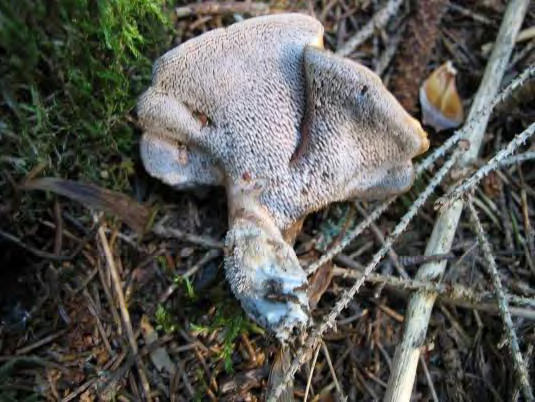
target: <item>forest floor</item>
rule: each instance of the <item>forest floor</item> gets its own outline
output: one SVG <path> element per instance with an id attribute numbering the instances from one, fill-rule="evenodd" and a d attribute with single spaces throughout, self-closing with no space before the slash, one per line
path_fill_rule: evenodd
<path id="1" fill-rule="evenodd" d="M 149 86 L 153 61 L 168 49 L 209 30 L 261 14 L 295 11 L 313 15 L 325 25 L 325 47 L 333 51 L 348 43 L 389 1 L 358 0 L 273 1 L 266 3 L 227 2 L 214 7 L 161 0 L 139 0 L 35 2 L 28 0 L 7 0 L 0 5 L 0 401 L 55 400 L 144 400 L 148 391 L 151 400 L 262 400 L 278 345 L 263 329 L 247 318 L 223 277 L 223 242 L 227 226 L 226 196 L 222 188 L 178 193 L 149 177 L 141 165 L 138 148 L 140 135 L 134 111 L 137 98 Z M 337 320 L 336 326 L 323 336 L 324 347 L 295 374 L 294 397 L 302 401 L 309 382 L 308 401 L 338 400 L 342 392 L 350 401 L 383 399 L 388 383 L 396 348 L 402 339 L 408 300 L 415 289 L 407 286 L 425 260 L 424 252 L 438 214 L 433 204 L 458 178 L 447 176 Z M 469 301 L 449 291 L 442 292 L 436 301 L 422 345 L 412 400 L 514 400 L 520 389 L 506 331 L 495 299 L 487 262 L 466 210 L 457 229 L 442 280 L 449 290 L 458 284 L 480 297 Z M 347 56 L 378 72 L 386 84 L 417 119 L 422 119 L 417 92 L 430 73 L 448 60 L 455 66 L 457 87 L 466 117 L 481 81 L 507 5 L 505 1 L 433 1 L 410 7 L 407 0 Z M 501 283 L 508 294 L 524 300 L 509 309 L 531 384 L 535 382 L 535 368 L 532 364 L 535 332 L 535 160 L 505 166 L 485 177 L 472 196 L 496 258 Z M 319 323 L 354 280 L 350 274 L 361 272 L 443 162 L 441 158 L 435 168 L 424 173 L 407 193 L 321 270 L 319 300 L 312 314 Z M 379 204 L 360 202 L 333 205 L 308 217 L 294 247 L 303 265 L 308 265 L 337 244 Z M 526 91 L 496 111 L 489 120 L 478 162 L 467 170 L 470 175 L 535 120 L 533 79 Z M 500 87 L 504 87 L 535 62 L 535 7 L 531 3 Z M 91 200 L 45 183 L 30 185 L 44 176 L 95 184 Z M 454 130 L 438 132 L 427 126 L 432 152 L 451 136 Z M 535 150 L 533 139 L 522 147 L 523 152 Z"/>

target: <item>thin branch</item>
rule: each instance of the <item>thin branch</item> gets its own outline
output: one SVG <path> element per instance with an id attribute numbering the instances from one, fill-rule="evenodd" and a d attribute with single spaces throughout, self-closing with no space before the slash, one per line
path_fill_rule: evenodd
<path id="1" fill-rule="evenodd" d="M 303 399 L 304 402 L 307 402 L 309 393 L 311 388 L 312 379 L 316 365 L 316 364 L 320 349 L 320 347 L 317 347 L 314 356 L 312 360 L 312 363 L 305 390 L 305 395 Z"/>
<path id="2" fill-rule="evenodd" d="M 436 205 L 443 207 L 451 205 L 454 202 L 458 200 L 464 195 L 472 191 L 485 176 L 501 167 L 505 163 L 510 164 L 509 157 L 535 133 L 535 123 L 532 123 L 528 128 L 518 135 L 504 148 L 500 151 L 486 164 L 462 184 L 455 188 L 454 190 L 437 201 Z M 525 154 L 519 155 L 515 161 L 521 161 L 526 160 L 535 155 L 535 152 L 526 152 Z"/>
<path id="3" fill-rule="evenodd" d="M 201 236 L 189 233 L 184 232 L 176 228 L 171 227 L 164 225 L 168 218 L 164 217 L 161 221 L 154 225 L 152 232 L 157 235 L 166 238 L 172 238 L 189 243 L 203 247 L 207 248 L 220 249 L 224 249 L 224 243 L 206 236 Z"/>
<path id="4" fill-rule="evenodd" d="M 234 1 L 228 2 L 206 1 L 201 3 L 188 5 L 176 8 L 175 11 L 177 18 L 184 18 L 193 15 L 217 15 L 240 14 L 245 14 L 260 15 L 270 13 L 270 8 L 269 4 L 258 2 L 249 2 L 251 1 L 241 2 Z"/>
<path id="5" fill-rule="evenodd" d="M 431 392 L 432 397 L 434 402 L 439 402 L 439 399 L 437 394 L 433 383 L 432 378 L 427 365 L 423 357 L 420 354 L 420 364 L 423 370 L 429 387 Z"/>
<path id="6" fill-rule="evenodd" d="M 403 32 L 398 32 L 396 36 L 388 42 L 386 49 L 382 52 L 378 61 L 373 71 L 378 75 L 382 77 L 384 72 L 386 71 L 393 59 L 397 51 L 399 46 L 403 39 Z"/>
<path id="7" fill-rule="evenodd" d="M 481 83 L 471 108 L 466 124 L 461 130 L 470 147 L 458 161 L 461 169 L 473 163 L 477 158 L 492 110 L 495 106 L 508 96 L 506 91 L 499 98 L 495 98 L 504 74 L 518 33 L 522 24 L 529 2 L 528 0 L 512 0 L 508 4 L 496 41 Z M 425 292 L 417 292 L 411 296 L 406 314 L 403 338 L 396 348 L 393 365 L 384 401 L 410 401 L 421 347 L 426 338 L 427 329 L 436 294 Z M 449 252 L 452 244 L 463 207 L 462 201 L 457 201 L 440 211 L 425 251 L 425 255 L 434 255 Z M 446 261 L 427 263 L 420 267 L 416 276 L 417 280 L 436 281 L 443 275 L 446 265 Z"/>
<path id="8" fill-rule="evenodd" d="M 346 401 L 347 399 L 344 394 L 340 384 L 337 377 L 336 372 L 332 363 L 328 349 L 325 343 L 326 342 L 322 342 L 321 346 L 325 357 L 334 382 L 337 393 L 338 399 L 340 401 Z"/>
<path id="9" fill-rule="evenodd" d="M 528 161 L 535 160 L 535 151 L 528 151 L 523 153 L 511 156 L 505 159 L 500 162 L 500 167 L 511 166 L 509 165 L 514 165 Z"/>
<path id="10" fill-rule="evenodd" d="M 521 353 L 520 348 L 508 305 L 498 271 L 495 259 L 492 253 L 491 247 L 487 239 L 473 203 L 473 198 L 469 194 L 467 203 L 475 230 L 485 258 L 488 264 L 486 266 L 491 277 L 503 322 L 508 339 L 513 359 L 513 365 L 525 399 L 527 401 L 535 400 L 529 380 L 528 372 Z"/>
<path id="11" fill-rule="evenodd" d="M 350 55 L 355 49 L 371 37 L 375 31 L 384 27 L 393 15 L 397 13 L 404 0 L 389 0 L 386 6 L 376 13 L 366 25 L 353 36 L 342 46 L 335 52 L 339 55 L 346 57 Z"/>
<path id="12" fill-rule="evenodd" d="M 366 282 L 372 284 L 383 284 L 388 287 L 402 291 L 417 291 L 433 293 L 445 302 L 464 307 L 487 311 L 497 307 L 496 296 L 491 292 L 484 292 L 476 293 L 473 289 L 457 284 L 446 284 L 410 279 L 405 279 L 398 277 L 372 273 L 366 278 Z M 535 299 L 505 293 L 505 297 L 508 302 L 520 308 L 511 308 L 511 314 L 533 320 L 535 320 Z M 363 275 L 360 271 L 353 269 L 340 268 L 335 266 L 333 269 L 333 275 L 345 278 L 359 278 Z"/>

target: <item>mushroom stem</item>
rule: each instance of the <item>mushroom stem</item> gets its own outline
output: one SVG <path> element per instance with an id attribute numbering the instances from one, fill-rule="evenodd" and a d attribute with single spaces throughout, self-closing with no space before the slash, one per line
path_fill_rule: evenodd
<path id="1" fill-rule="evenodd" d="M 233 292 L 249 316 L 263 326 L 271 330 L 283 345 L 291 340 L 295 334 L 300 334 L 309 322 L 309 309 L 307 291 L 308 284 L 306 274 L 301 267 L 293 249 L 286 241 L 267 210 L 260 202 L 260 196 L 264 188 L 261 180 L 251 180 L 236 182 L 229 180 L 227 184 L 227 193 L 229 209 L 229 229 L 226 239 L 227 254 L 225 260 L 225 273 Z"/>
<path id="2" fill-rule="evenodd" d="M 229 218 L 229 228 L 243 220 L 256 224 L 263 228 L 271 236 L 276 236 L 279 231 L 273 221 L 267 209 L 261 205 L 259 199 L 265 187 L 262 180 L 246 180 L 234 181 L 229 178 L 226 184 Z"/>

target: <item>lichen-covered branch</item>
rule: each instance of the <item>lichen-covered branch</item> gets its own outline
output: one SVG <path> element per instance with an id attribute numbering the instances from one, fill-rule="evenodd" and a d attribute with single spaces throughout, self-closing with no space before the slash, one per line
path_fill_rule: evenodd
<path id="1" fill-rule="evenodd" d="M 463 168 L 475 161 L 482 143 L 492 108 L 498 103 L 494 99 L 498 91 L 500 83 L 504 74 L 518 33 L 525 15 L 529 1 L 523 0 L 512 0 L 508 6 L 502 22 L 494 48 L 488 63 L 481 83 L 473 103 L 465 126 L 463 138 L 470 142 L 470 147 L 459 160 L 459 166 Z M 428 292 L 417 292 L 411 296 L 407 311 L 403 338 L 396 350 L 392 369 L 384 401 L 406 401 L 410 400 L 420 353 L 420 348 L 425 340 L 430 315 L 432 310 L 436 295 Z M 456 201 L 448 207 L 441 210 L 437 219 L 430 239 L 426 248 L 425 255 L 434 255 L 449 252 L 452 244 L 463 207 L 462 201 Z M 446 261 L 423 264 L 417 274 L 415 279 L 432 281 L 439 280 L 446 268 Z M 472 126 L 469 131 L 466 126 Z"/>
<path id="2" fill-rule="evenodd" d="M 505 293 L 499 275 L 495 259 L 492 253 L 491 247 L 487 239 L 473 203 L 473 199 L 469 194 L 467 204 L 475 230 L 485 258 L 488 264 L 487 269 L 492 281 L 507 336 L 513 359 L 513 365 L 525 399 L 527 401 L 531 401 L 535 398 L 530 384 L 527 369 L 523 359 L 509 308 L 509 304 L 505 297 Z"/>
<path id="3" fill-rule="evenodd" d="M 366 279 L 366 283 L 377 284 L 384 284 L 388 287 L 401 291 L 421 291 L 434 293 L 445 302 L 464 307 L 487 311 L 492 310 L 496 305 L 496 298 L 493 292 L 476 292 L 472 289 L 458 284 L 443 284 L 403 278 L 372 273 Z M 511 304 L 519 307 L 511 307 L 510 310 L 512 315 L 520 316 L 528 319 L 535 320 L 535 299 L 505 293 L 505 299 Z M 363 276 L 362 272 L 352 269 L 335 267 L 332 272 L 336 276 L 351 278 L 359 278 Z"/>
<path id="4" fill-rule="evenodd" d="M 459 199 L 464 195 L 472 191 L 478 185 L 481 180 L 491 172 L 494 171 L 507 162 L 509 157 L 535 133 L 535 123 L 532 123 L 528 128 L 518 135 L 504 148 L 496 154 L 493 158 L 462 184 L 457 187 L 449 194 L 437 201 L 437 205 L 444 207 L 450 205 L 455 201 Z M 518 162 L 522 160 L 522 158 L 518 158 Z M 527 157 L 529 157 L 529 153 L 527 153 Z"/>

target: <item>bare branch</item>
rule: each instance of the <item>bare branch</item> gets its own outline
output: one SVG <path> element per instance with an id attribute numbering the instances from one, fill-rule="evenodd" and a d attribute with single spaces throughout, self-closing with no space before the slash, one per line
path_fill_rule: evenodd
<path id="1" fill-rule="evenodd" d="M 463 138 L 471 145 L 459 160 L 459 167 L 463 168 L 474 162 L 478 155 L 492 110 L 503 98 L 495 99 L 516 39 L 529 4 L 528 0 L 512 0 L 508 4 L 496 41 L 481 83 L 473 103 L 465 126 L 460 131 L 464 132 Z M 408 306 L 403 337 L 396 349 L 393 365 L 384 401 L 406 401 L 410 400 L 420 353 L 420 348 L 425 340 L 428 325 L 436 294 L 425 292 L 417 292 L 411 296 Z M 460 200 L 454 202 L 448 207 L 441 210 L 438 216 L 425 252 L 426 255 L 435 255 L 449 252 L 452 244 L 464 204 Z M 427 263 L 421 266 L 416 276 L 418 280 L 438 281 L 444 272 L 447 261 Z"/>
<path id="2" fill-rule="evenodd" d="M 495 259 L 492 253 L 491 247 L 487 239 L 473 203 L 473 198 L 469 194 L 467 202 L 471 217 L 478 239 L 483 251 L 484 256 L 488 263 L 486 266 L 491 277 L 505 329 L 508 339 L 513 359 L 513 365 L 526 402 L 535 399 L 532 391 L 526 366 L 523 360 L 511 315 L 499 275 Z"/>
<path id="3" fill-rule="evenodd" d="M 352 37 L 342 46 L 335 52 L 339 55 L 346 57 L 350 55 L 355 49 L 371 37 L 376 30 L 383 28 L 394 14 L 396 14 L 404 0 L 389 0 L 386 6 L 376 13 L 367 24 Z"/>
<path id="4" fill-rule="evenodd" d="M 495 295 L 491 292 L 483 292 L 477 293 L 473 289 L 457 284 L 444 284 L 396 277 L 372 273 L 366 278 L 366 282 L 372 284 L 383 284 L 393 289 L 400 291 L 419 291 L 431 293 L 435 293 L 443 302 L 450 303 L 462 307 L 485 311 L 492 313 L 497 312 L 497 304 Z M 535 299 L 523 297 L 506 293 L 505 298 L 508 302 L 519 307 L 510 307 L 511 314 L 532 320 L 535 320 Z M 363 273 L 355 269 L 340 268 L 335 266 L 332 273 L 336 276 L 351 278 L 361 278 Z"/>
<path id="5" fill-rule="evenodd" d="M 225 15 L 237 13 L 242 14 L 262 15 L 270 12 L 270 8 L 269 4 L 258 2 L 233 2 L 235 1 L 221 3 L 214 1 L 207 1 L 201 3 L 188 5 L 176 8 L 175 11 L 177 18 L 184 18 L 193 15 Z"/>
<path id="6" fill-rule="evenodd" d="M 535 133 L 535 123 L 532 123 L 528 128 L 518 135 L 504 148 L 499 152 L 486 164 L 462 184 L 457 187 L 451 192 L 437 201 L 436 205 L 443 207 L 449 206 L 454 202 L 458 200 L 464 195 L 472 191 L 484 177 L 504 164 L 509 164 L 508 158 Z M 524 159 L 520 156 L 514 161 L 521 161 L 533 156 L 535 152 L 525 152 Z"/>

